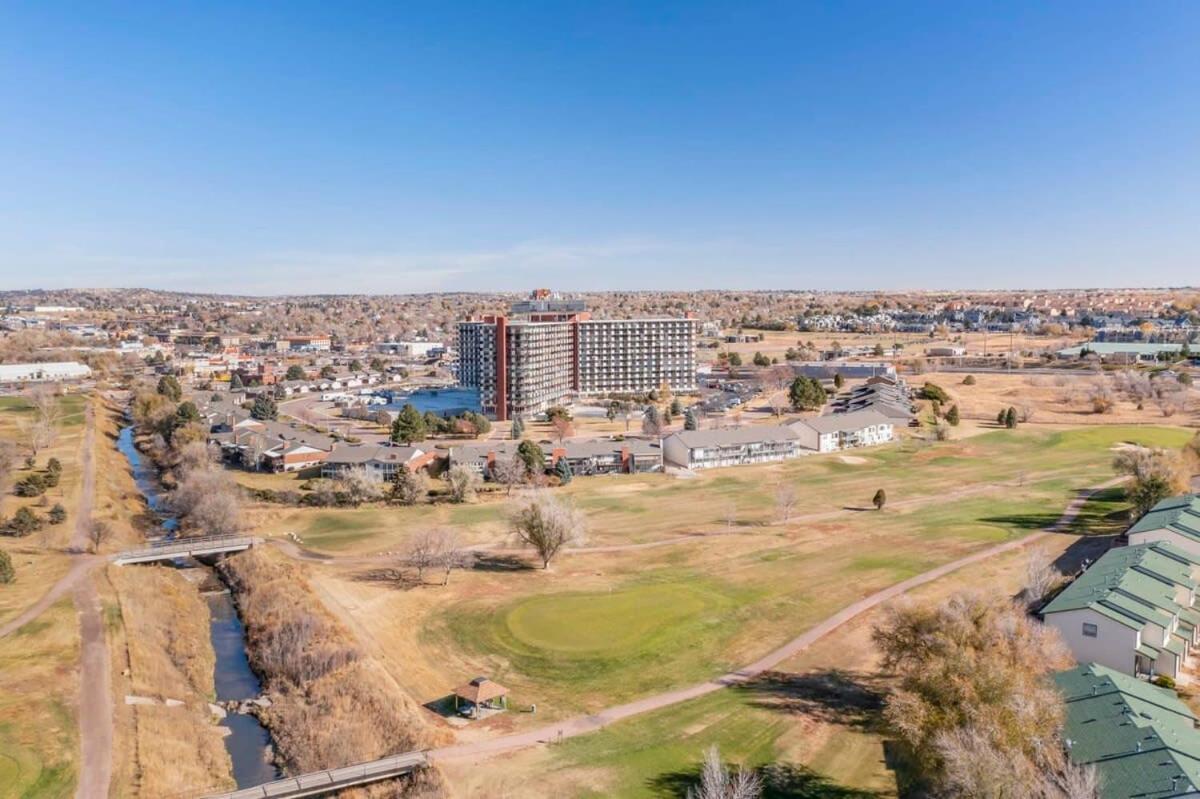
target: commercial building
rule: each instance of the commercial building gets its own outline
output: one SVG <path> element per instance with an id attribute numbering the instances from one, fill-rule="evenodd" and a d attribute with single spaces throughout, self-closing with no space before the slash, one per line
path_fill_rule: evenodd
<path id="1" fill-rule="evenodd" d="M 690 318 L 654 318 L 623 320 L 592 319 L 577 301 L 559 300 L 536 295 L 531 300 L 512 306 L 522 314 L 511 317 L 492 315 L 459 323 L 459 384 L 479 391 L 483 413 L 500 420 L 538 415 L 553 405 L 566 404 L 578 396 L 649 392 L 666 384 L 674 392 L 696 391 L 695 339 L 697 322 Z"/>
<path id="2" fill-rule="evenodd" d="M 1197 718 L 1175 692 L 1094 663 L 1085 664 L 1054 675 L 1055 684 L 1063 699 L 1065 708 L 1063 743 L 1069 758 L 1076 765 L 1094 767 L 1099 776 L 1099 799 L 1173 799 L 1200 796 L 1200 731 L 1196 730 Z"/>
<path id="3" fill-rule="evenodd" d="M 75 362 L 49 362 L 43 363 L 0 364 L 0 383 L 21 383 L 67 381 L 84 379 L 91 375 L 91 370 L 88 366 Z"/>
<path id="4" fill-rule="evenodd" d="M 1175 679 L 1193 647 L 1200 641 L 1200 611 L 1194 608 L 1200 559 L 1170 544 L 1159 542 L 1110 549 L 1041 610 L 1045 624 L 1056 628 L 1079 662 L 1095 662 L 1129 675 L 1151 677 L 1161 674 Z"/>

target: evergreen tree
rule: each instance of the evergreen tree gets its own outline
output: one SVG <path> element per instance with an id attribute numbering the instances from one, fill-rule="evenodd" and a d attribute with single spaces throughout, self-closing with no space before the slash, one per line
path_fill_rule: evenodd
<path id="1" fill-rule="evenodd" d="M 541 447 L 534 441 L 526 439 L 521 441 L 518 446 L 517 453 L 525 465 L 529 474 L 534 475 L 542 474 L 545 470 L 545 454 Z"/>
<path id="2" fill-rule="evenodd" d="M 960 416 L 957 404 L 951 406 L 945 415 L 945 418 L 948 423 L 953 426 L 957 426 L 960 422 Z"/>
<path id="3" fill-rule="evenodd" d="M 523 437 L 525 430 L 525 426 L 522 418 L 518 416 L 513 420 L 511 430 L 511 438 L 514 440 L 519 440 Z"/>
<path id="4" fill-rule="evenodd" d="M 698 422 L 694 407 L 689 407 L 684 415 L 684 429 L 693 431 L 698 429 Z"/>
<path id="5" fill-rule="evenodd" d="M 1018 420 L 1016 411 L 1014 407 L 1009 407 L 1005 413 L 1004 426 L 1009 429 L 1013 429 L 1017 427 Z"/>
<path id="6" fill-rule="evenodd" d="M 789 390 L 789 399 L 794 409 L 799 410 L 818 410 L 824 405 L 827 398 L 825 391 L 818 380 L 804 376 L 795 378 Z"/>
<path id="7" fill-rule="evenodd" d="M 564 457 L 560 457 L 557 461 L 554 469 L 555 473 L 559 479 L 561 485 L 567 485 L 572 480 L 573 476 L 569 461 Z"/>
<path id="8" fill-rule="evenodd" d="M 756 366 L 763 367 L 770 366 L 770 359 L 761 352 L 756 352 L 753 358 L 753 364 Z"/>
<path id="9" fill-rule="evenodd" d="M 872 502 L 874 506 L 877 510 L 882 510 L 886 503 L 887 499 L 886 493 L 884 489 L 880 488 L 874 495 Z"/>
<path id="10" fill-rule="evenodd" d="M 173 402 L 177 402 L 181 399 L 182 393 L 182 388 L 177 378 L 172 375 L 164 375 L 159 380 L 157 386 L 157 393 L 166 397 Z"/>
<path id="11" fill-rule="evenodd" d="M 285 379 L 288 381 L 301 381 L 305 379 L 306 375 L 303 367 L 297 364 L 290 365 L 285 374 Z"/>
<path id="12" fill-rule="evenodd" d="M 673 416 L 680 416 L 683 412 L 682 402 L 677 397 L 672 399 L 668 409 Z"/>
<path id="13" fill-rule="evenodd" d="M 427 434 L 427 427 L 426 420 L 411 403 L 406 403 L 392 424 L 391 441 L 410 445 L 415 442 L 423 441 Z"/>
<path id="14" fill-rule="evenodd" d="M 60 524 L 66 520 L 67 516 L 66 510 L 60 503 L 56 503 L 48 513 L 48 519 L 53 524 Z"/>
<path id="15" fill-rule="evenodd" d="M 266 394 L 260 394 L 255 399 L 252 405 L 250 413 L 252 418 L 262 421 L 272 420 L 276 420 L 278 415 L 278 408 L 274 399 Z"/>
<path id="16" fill-rule="evenodd" d="M 1005 409 L 1001 409 L 998 413 L 997 422 L 1001 427 L 1006 425 L 1007 414 Z"/>
<path id="17" fill-rule="evenodd" d="M 349 365 L 349 370 L 353 373 L 363 372 L 363 366 L 360 360 L 354 358 Z"/>
<path id="18" fill-rule="evenodd" d="M 244 391 L 244 386 L 243 381 L 238 373 L 234 372 L 231 376 L 230 383 L 230 391 L 235 392 Z"/>
<path id="19" fill-rule="evenodd" d="M 834 375 L 833 381 L 835 388 L 840 390 L 844 385 L 844 379 L 839 372 Z"/>
<path id="20" fill-rule="evenodd" d="M 200 414 L 195 404 L 190 401 L 184 401 L 176 408 L 176 416 L 177 426 L 200 421 Z"/>
<path id="21" fill-rule="evenodd" d="M 9 584 L 15 581 L 15 570 L 13 566 L 11 558 L 6 551 L 0 550 L 0 584 Z"/>

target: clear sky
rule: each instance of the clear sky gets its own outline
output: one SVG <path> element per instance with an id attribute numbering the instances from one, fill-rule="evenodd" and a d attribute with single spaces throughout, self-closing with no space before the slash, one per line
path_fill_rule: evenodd
<path id="1" fill-rule="evenodd" d="M 0 2 L 0 288 L 130 286 L 242 293 L 525 289 L 746 288 L 967 288 L 1200 284 L 1200 2 L 892 2 L 676 3 L 20 2 Z"/>

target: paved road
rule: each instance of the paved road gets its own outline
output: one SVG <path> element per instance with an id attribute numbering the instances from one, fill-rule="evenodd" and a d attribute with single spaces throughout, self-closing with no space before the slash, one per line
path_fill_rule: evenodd
<path id="1" fill-rule="evenodd" d="M 703 683 L 651 696 L 584 716 L 578 716 L 536 729 L 486 740 L 443 747 L 429 751 L 431 761 L 479 758 L 594 732 L 616 722 L 640 714 L 664 708 L 751 680 L 801 652 L 826 635 L 858 616 L 913 589 L 933 581 L 962 568 L 1002 554 L 1023 548 L 1050 533 L 1067 529 L 1092 494 L 1119 483 L 1122 478 L 1116 478 L 1081 493 L 1070 502 L 1055 524 L 1020 539 L 1001 544 L 946 564 L 877 592 L 850 605 L 784 645 L 741 669 Z"/>
<path id="2" fill-rule="evenodd" d="M 81 752 L 80 770 L 75 799 L 106 799 L 111 778 L 113 713 L 109 658 L 101 602 L 94 582 L 89 575 L 91 568 L 104 560 L 85 555 L 88 547 L 95 489 L 95 465 L 93 456 L 95 433 L 93 405 L 88 404 L 82 456 L 83 480 L 71 546 L 76 562 L 72 567 L 72 573 L 80 562 L 87 564 L 72 584 L 72 597 L 80 621 L 81 663 L 78 712 Z"/>

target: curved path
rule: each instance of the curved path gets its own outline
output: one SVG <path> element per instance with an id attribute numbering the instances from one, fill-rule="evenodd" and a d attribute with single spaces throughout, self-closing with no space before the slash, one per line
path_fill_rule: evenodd
<path id="1" fill-rule="evenodd" d="M 1025 537 L 992 547 L 943 565 L 872 594 L 848 606 L 777 649 L 739 670 L 699 684 L 654 695 L 587 715 L 574 717 L 529 731 L 502 736 L 493 739 L 453 745 L 431 750 L 428 754 L 433 761 L 487 756 L 594 732 L 610 724 L 644 713 L 664 708 L 751 680 L 804 650 L 823 637 L 858 616 L 913 589 L 931 582 L 962 568 L 1025 547 L 1050 533 L 1065 530 L 1078 515 L 1086 502 L 1095 493 L 1119 483 L 1124 478 L 1115 478 L 1093 488 L 1082 491 L 1069 504 L 1055 523 Z"/>

